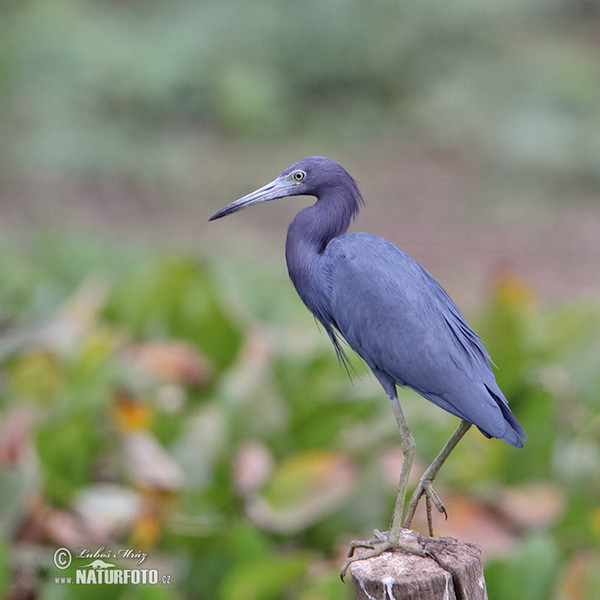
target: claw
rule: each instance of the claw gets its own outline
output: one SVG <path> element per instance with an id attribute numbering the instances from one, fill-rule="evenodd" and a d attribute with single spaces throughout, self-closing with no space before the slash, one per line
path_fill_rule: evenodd
<path id="1" fill-rule="evenodd" d="M 448 513 L 446 508 L 445 505 L 442 504 L 438 510 L 440 512 L 444 514 L 445 520 L 448 520 Z"/>
<path id="2" fill-rule="evenodd" d="M 407 516 L 404 525 L 405 529 L 410 527 L 420 500 L 424 495 L 426 499 L 427 519 L 428 523 L 429 535 L 433 537 L 433 522 L 431 516 L 431 504 L 432 502 L 438 512 L 444 514 L 446 521 L 448 518 L 448 513 L 446 508 L 433 488 L 431 482 L 425 479 L 421 479 L 410 501 Z"/>

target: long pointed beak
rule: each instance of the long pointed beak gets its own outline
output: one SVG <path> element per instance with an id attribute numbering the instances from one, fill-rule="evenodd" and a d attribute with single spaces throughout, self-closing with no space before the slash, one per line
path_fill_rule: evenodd
<path id="1" fill-rule="evenodd" d="M 272 200 L 294 194 L 294 184 L 287 179 L 278 178 L 251 193 L 231 203 L 210 217 L 209 222 L 239 211 L 253 204 Z"/>

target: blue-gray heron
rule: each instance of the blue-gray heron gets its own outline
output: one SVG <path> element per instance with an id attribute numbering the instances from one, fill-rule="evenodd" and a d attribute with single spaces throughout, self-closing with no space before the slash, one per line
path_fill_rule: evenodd
<path id="1" fill-rule="evenodd" d="M 400 549 L 423 555 L 423 550 L 402 545 L 399 540 L 401 527 L 410 527 L 419 500 L 423 496 L 445 514 L 446 510 L 431 485 L 444 461 L 473 423 L 487 438 L 497 438 L 519 448 L 526 439 L 524 431 L 511 411 L 490 367 L 490 358 L 484 346 L 447 293 L 418 262 L 387 240 L 365 233 L 345 233 L 364 202 L 357 184 L 347 171 L 331 159 L 315 156 L 302 159 L 289 167 L 276 179 L 252 193 L 230 204 L 211 217 L 215 220 L 257 203 L 290 196 L 309 195 L 318 198 L 314 204 L 300 211 L 289 226 L 286 244 L 286 261 L 290 277 L 301 299 L 327 332 L 341 361 L 345 359 L 340 337 L 366 362 L 389 397 L 401 434 L 403 461 L 395 507 L 388 533 L 364 542 L 352 542 L 349 556 L 342 569 L 342 578 L 351 561 L 378 555 L 387 550 Z M 405 513 L 405 502 L 409 476 L 415 453 L 415 443 L 397 397 L 396 385 L 411 388 L 438 406 L 461 419 L 459 427 L 421 478 Z M 354 548 L 363 546 L 368 550 L 359 556 L 353 556 Z"/>

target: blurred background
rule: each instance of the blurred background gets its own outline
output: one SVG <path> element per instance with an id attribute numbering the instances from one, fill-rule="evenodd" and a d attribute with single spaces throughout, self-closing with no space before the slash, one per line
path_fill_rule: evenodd
<path id="1" fill-rule="evenodd" d="M 489 346 L 499 382 L 530 439 L 522 451 L 470 432 L 441 473 L 438 488 L 451 517 L 436 520 L 437 531 L 482 544 L 490 599 L 593 599 L 600 597 L 600 167 L 600 5 L 594 0 L 473 0 L 414 2 L 403 0 L 213 1 L 3 0 L 0 14 L 0 591 L 13 600 L 45 598 L 284 600 L 349 600 L 354 592 L 337 577 L 349 541 L 388 525 L 401 463 L 399 438 L 388 400 L 358 359 L 350 381 L 287 279 L 283 255 L 286 225 L 310 199 L 287 199 L 208 225 L 214 211 L 272 179 L 304 155 L 325 154 L 345 166 L 360 183 L 368 205 L 354 228 L 387 237 L 417 258 L 445 286 Z M 70 585 L 60 581 L 88 563 L 77 552 L 104 548 L 148 554 L 142 567 L 159 569 L 160 585 Z M 455 428 L 457 421 L 410 392 L 400 395 L 419 451 L 415 480 Z M 58 569 L 52 555 L 63 546 L 75 556 L 69 569 Z M 135 567 L 131 558 L 114 559 L 122 569 Z"/>

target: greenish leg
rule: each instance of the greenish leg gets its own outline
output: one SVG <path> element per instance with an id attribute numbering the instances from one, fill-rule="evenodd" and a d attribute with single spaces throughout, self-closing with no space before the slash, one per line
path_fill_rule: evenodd
<path id="1" fill-rule="evenodd" d="M 429 501 L 432 501 L 438 511 L 445 514 L 447 519 L 447 512 L 442 502 L 433 489 L 432 484 L 440 469 L 449 455 L 469 429 L 472 424 L 463 420 L 452 436 L 422 476 L 418 485 L 410 501 L 406 518 L 404 522 L 404 527 L 409 529 L 413 519 L 419 502 L 422 496 L 425 496 L 428 507 L 428 526 L 430 536 L 433 536 L 433 527 L 430 515 Z"/>
<path id="2" fill-rule="evenodd" d="M 415 443 L 395 392 L 389 396 L 397 423 L 401 434 L 401 445 L 403 456 L 403 462 L 395 505 L 389 531 L 385 534 L 376 531 L 373 539 L 366 541 L 351 541 L 347 559 L 342 567 L 340 575 L 343 580 L 349 566 L 352 562 L 380 555 L 387 550 L 393 550 L 398 549 L 422 556 L 428 556 L 423 550 L 401 544 L 399 540 L 403 522 L 404 510 L 410 472 L 414 459 L 416 448 Z M 359 547 L 367 548 L 368 550 L 359 556 L 353 556 L 354 550 Z"/>

